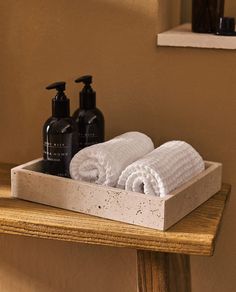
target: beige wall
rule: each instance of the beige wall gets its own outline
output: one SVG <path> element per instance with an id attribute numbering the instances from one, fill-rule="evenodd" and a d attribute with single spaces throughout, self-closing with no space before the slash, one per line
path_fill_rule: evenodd
<path id="1" fill-rule="evenodd" d="M 1 146 L 0 161 L 21 163 L 41 155 L 41 131 L 43 123 L 50 114 L 50 99 L 52 94 L 44 89 L 48 83 L 59 80 L 69 81 L 67 94 L 71 97 L 72 109 L 75 110 L 78 94 L 78 86 L 73 83 L 74 79 L 83 73 L 92 73 L 95 78 L 94 86 L 98 94 L 98 104 L 105 114 L 107 138 L 129 130 L 140 130 L 151 136 L 157 145 L 171 139 L 184 139 L 198 149 L 205 159 L 220 161 L 224 163 L 224 180 L 236 186 L 236 141 L 235 137 L 236 127 L 236 85 L 235 81 L 236 67 L 236 53 L 232 51 L 167 48 L 156 48 L 156 32 L 177 23 L 180 13 L 177 1 L 131 0 L 86 0 L 17 1 L 9 0 L 0 2 L 0 64 L 1 112 L 0 116 Z M 135 252 L 130 250 L 88 246 L 43 240 L 20 238 L 13 236 L 1 236 L 0 245 L 0 291 L 9 292 L 53 291 L 118 292 L 135 292 Z M 236 248 L 235 221 L 236 201 L 233 193 L 224 221 L 215 256 L 211 258 L 192 257 L 193 292 L 235 292 L 234 281 L 236 266 Z M 230 10 L 236 14 L 236 7 L 233 3 Z"/>

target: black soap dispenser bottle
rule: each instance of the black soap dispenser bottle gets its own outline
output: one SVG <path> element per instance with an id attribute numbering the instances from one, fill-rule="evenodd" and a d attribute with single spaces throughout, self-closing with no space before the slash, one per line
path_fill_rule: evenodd
<path id="1" fill-rule="evenodd" d="M 79 146 L 79 150 L 91 145 L 99 143 L 104 142 L 104 117 L 102 113 L 96 106 L 96 92 L 92 89 L 91 85 L 92 81 L 92 76 L 88 75 L 79 78 L 74 81 L 77 83 L 83 83 L 84 87 L 80 93 L 80 105 L 79 109 L 77 109 L 73 115 L 74 120 L 75 119 L 78 128 L 79 138 L 78 136 Z"/>
<path id="2" fill-rule="evenodd" d="M 58 94 L 52 99 L 52 115 L 45 123 L 43 129 L 43 153 L 44 161 L 43 172 L 50 174 L 65 177 L 70 177 L 69 172 L 69 165 L 72 158 L 78 151 L 78 135 L 77 126 L 73 118 L 70 117 L 70 102 L 64 93 L 66 82 L 56 82 L 46 87 L 47 90 L 56 89 Z"/>

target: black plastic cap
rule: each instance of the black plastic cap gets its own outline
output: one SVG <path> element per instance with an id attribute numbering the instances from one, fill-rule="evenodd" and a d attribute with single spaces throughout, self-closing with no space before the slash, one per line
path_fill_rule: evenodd
<path id="1" fill-rule="evenodd" d="M 235 27 L 235 19 L 232 17 L 220 17 L 218 22 L 217 24 L 216 33 L 217 35 L 230 36 L 236 36 Z"/>
<path id="2" fill-rule="evenodd" d="M 56 82 L 51 84 L 46 87 L 46 89 L 50 90 L 52 89 L 56 89 L 58 91 L 64 91 L 66 86 L 66 82 L 62 81 L 58 81 L 60 82 Z"/>
<path id="3" fill-rule="evenodd" d="M 68 98 L 66 96 L 64 92 L 66 86 L 66 82 L 63 81 L 57 82 L 50 84 L 45 88 L 49 90 L 54 89 L 58 90 L 56 95 L 52 100 L 52 116 L 55 117 L 60 118 L 69 117 L 70 113 L 70 102 Z"/>
<path id="4" fill-rule="evenodd" d="M 81 82 L 85 84 L 85 85 L 89 85 L 92 84 L 92 76 L 90 75 L 85 75 L 81 77 L 80 77 L 75 80 L 76 83 L 81 83 Z"/>
<path id="5" fill-rule="evenodd" d="M 80 93 L 80 107 L 81 109 L 85 109 L 87 110 L 92 109 L 96 107 L 96 93 L 91 86 L 92 80 L 92 76 L 90 75 L 85 75 L 81 77 L 80 77 L 74 81 L 77 83 L 82 83 L 85 85 Z"/>

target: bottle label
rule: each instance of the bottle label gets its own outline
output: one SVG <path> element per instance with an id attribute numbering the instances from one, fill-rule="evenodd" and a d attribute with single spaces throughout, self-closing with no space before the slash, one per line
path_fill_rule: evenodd
<path id="1" fill-rule="evenodd" d="M 81 126 L 79 133 L 79 149 L 83 149 L 85 147 L 91 146 L 91 145 L 99 143 L 99 137 L 98 128 L 96 124 L 87 124 L 84 129 Z"/>
<path id="2" fill-rule="evenodd" d="M 45 154 L 47 160 L 56 161 L 65 161 L 72 158 L 72 134 L 68 134 L 64 135 L 59 135 L 51 136 L 48 140 L 44 141 L 44 156 Z"/>
<path id="3" fill-rule="evenodd" d="M 73 135 L 74 134 L 70 133 L 68 134 L 54 135 L 50 135 L 44 142 L 43 146 L 44 158 L 48 163 L 48 167 L 51 169 L 48 169 L 48 173 L 54 174 L 67 177 L 69 176 L 69 164 L 73 156 Z"/>
<path id="4" fill-rule="evenodd" d="M 100 142 L 99 139 L 98 135 L 97 135 L 94 133 L 79 133 L 79 148 L 81 149 L 85 147 L 92 146 L 90 145 L 96 144 Z"/>

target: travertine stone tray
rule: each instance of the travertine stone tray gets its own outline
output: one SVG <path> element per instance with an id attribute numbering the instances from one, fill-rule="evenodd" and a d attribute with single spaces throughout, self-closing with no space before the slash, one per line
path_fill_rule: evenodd
<path id="1" fill-rule="evenodd" d="M 205 162 L 206 168 L 203 172 L 168 195 L 164 198 L 156 197 L 133 192 L 126 191 L 110 187 L 101 186 L 94 184 L 45 174 L 40 172 L 42 168 L 42 160 L 38 159 L 12 169 L 11 174 L 12 192 L 12 196 L 22 199 L 74 211 L 128 223 L 161 230 L 165 230 L 174 224 L 200 205 L 221 189 L 222 167 L 221 163 L 211 162 Z"/>

